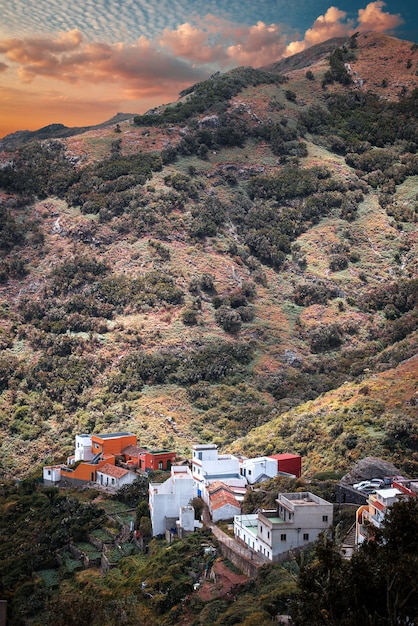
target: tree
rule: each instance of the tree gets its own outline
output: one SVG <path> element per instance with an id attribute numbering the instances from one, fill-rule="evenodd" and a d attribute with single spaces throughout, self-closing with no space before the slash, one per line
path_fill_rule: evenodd
<path id="1" fill-rule="evenodd" d="M 381 626 L 405 626 L 417 623 L 418 613 L 418 498 L 412 497 L 396 503 L 388 510 L 382 528 L 370 527 L 370 539 L 361 545 L 350 561 L 342 560 L 337 542 L 325 534 L 320 537 L 308 562 L 301 566 L 298 577 L 299 593 L 293 607 L 293 618 L 297 626 L 308 624 L 313 625 L 355 626 L 362 624 Z"/>

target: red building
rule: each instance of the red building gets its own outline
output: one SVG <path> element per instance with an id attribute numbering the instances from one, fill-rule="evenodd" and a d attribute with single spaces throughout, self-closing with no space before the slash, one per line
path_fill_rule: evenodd
<path id="1" fill-rule="evenodd" d="M 152 450 L 147 448 L 130 445 L 122 450 L 122 454 L 123 454 L 127 463 L 142 472 L 146 472 L 154 470 L 161 470 L 170 471 L 171 467 L 176 459 L 176 452 L 171 450 L 164 449 L 156 450 Z"/>
<path id="2" fill-rule="evenodd" d="M 278 472 L 284 472 L 295 475 L 298 479 L 301 475 L 302 471 L 302 460 L 300 455 L 289 453 L 280 453 L 282 454 L 269 455 L 269 459 L 270 458 L 277 460 L 277 468 Z"/>

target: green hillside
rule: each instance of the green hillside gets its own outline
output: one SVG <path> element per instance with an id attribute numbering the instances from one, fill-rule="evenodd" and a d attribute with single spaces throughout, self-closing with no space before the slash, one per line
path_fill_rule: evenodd
<path id="1" fill-rule="evenodd" d="M 75 433 L 132 430 L 143 445 L 176 448 L 180 457 L 188 457 L 192 443 L 213 441 L 226 450 L 268 452 L 295 451 L 303 453 L 305 472 L 344 466 L 363 455 L 378 452 L 407 472 L 417 468 L 413 381 L 416 377 L 416 351 L 418 127 L 416 113 L 418 92 L 412 88 L 418 57 L 415 45 L 369 32 L 335 44 L 340 47 L 321 46 L 286 67 L 274 65 L 262 70 L 241 67 L 193 86 L 181 94 L 179 101 L 133 118 L 120 115 L 114 125 L 100 125 L 77 135 L 26 143 L 16 148 L 2 141 L 0 260 L 0 472 L 5 478 L 21 477 L 46 462 L 64 459 L 72 450 Z M 376 58 L 386 50 L 410 61 L 396 67 L 396 81 L 387 61 L 376 67 Z M 378 384 L 386 374 L 399 381 L 380 395 Z M 399 437 L 390 430 L 395 422 L 407 424 Z"/>

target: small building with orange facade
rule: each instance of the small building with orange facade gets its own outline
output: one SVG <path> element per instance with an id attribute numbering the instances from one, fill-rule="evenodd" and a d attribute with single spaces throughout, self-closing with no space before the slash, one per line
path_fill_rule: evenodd
<path id="1" fill-rule="evenodd" d="M 176 451 L 165 449 L 149 449 L 145 447 L 139 447 L 135 445 L 129 445 L 121 451 L 128 465 L 142 472 L 147 472 L 155 470 L 159 470 L 170 471 L 176 459 Z"/>
<path id="2" fill-rule="evenodd" d="M 45 484 L 57 484 L 62 480 L 66 480 L 72 483 L 96 482 L 97 478 L 97 470 L 107 464 L 116 465 L 116 457 L 122 457 L 122 450 L 130 445 L 135 445 L 137 440 L 136 435 L 129 432 L 117 432 L 113 433 L 92 435 L 77 435 L 76 439 L 75 454 L 68 458 L 66 465 L 56 466 L 45 466 L 43 470 L 43 476 Z"/>

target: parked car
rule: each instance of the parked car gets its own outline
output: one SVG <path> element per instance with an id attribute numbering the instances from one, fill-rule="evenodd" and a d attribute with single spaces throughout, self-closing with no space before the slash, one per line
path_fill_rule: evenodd
<path id="1" fill-rule="evenodd" d="M 384 480 L 376 478 L 375 478 L 370 481 L 370 485 L 373 486 L 378 489 L 382 488 L 385 484 Z"/>
<path id="2" fill-rule="evenodd" d="M 370 481 L 368 480 L 364 481 L 362 481 L 358 483 L 354 484 L 353 483 L 353 488 L 357 490 L 361 490 L 365 488 L 366 487 L 370 486 Z"/>

